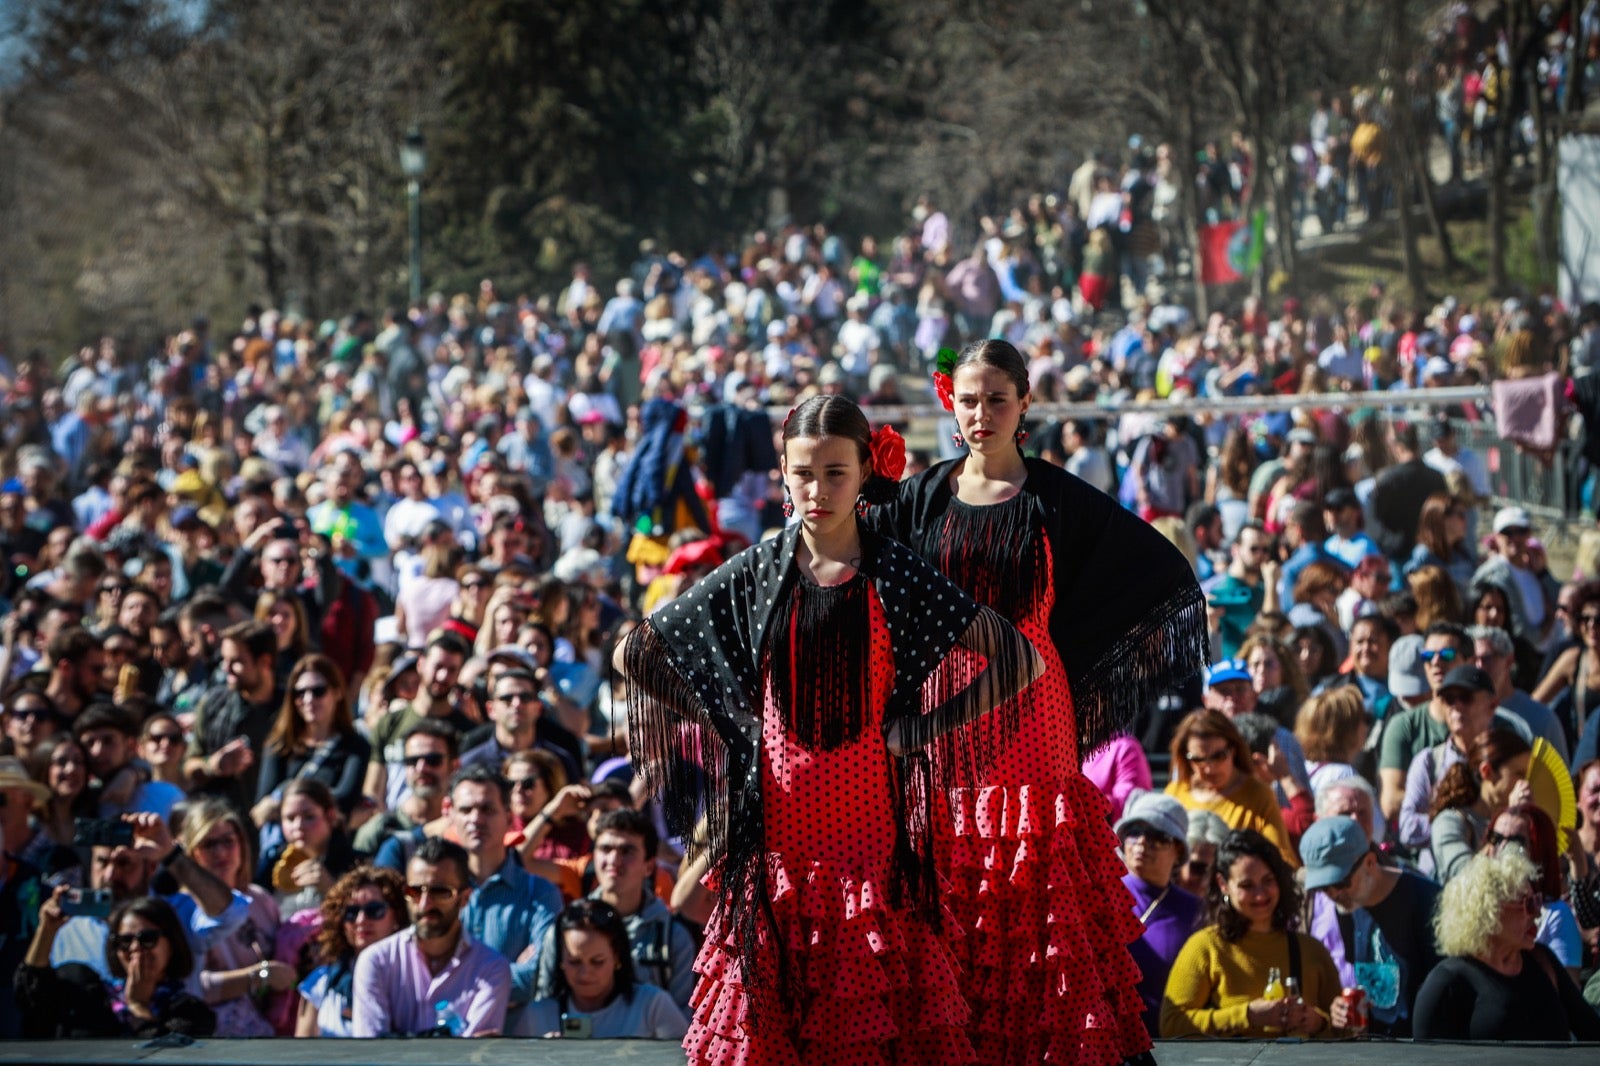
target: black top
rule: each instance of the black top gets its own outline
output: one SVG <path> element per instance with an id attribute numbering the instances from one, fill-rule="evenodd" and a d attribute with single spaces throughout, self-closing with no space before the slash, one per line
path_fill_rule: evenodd
<path id="1" fill-rule="evenodd" d="M 988 529 L 972 516 L 995 508 L 970 508 L 955 496 L 949 480 L 961 459 L 946 461 L 900 483 L 897 500 L 869 510 L 867 519 L 944 571 L 946 554 L 956 551 L 995 560 L 994 543 L 1021 546 L 1035 542 L 1040 529 L 1048 543 L 1055 600 L 1049 624 L 1051 636 L 1067 674 L 1078 725 L 1079 754 L 1085 757 L 1116 735 L 1131 732 L 1142 710 L 1165 690 L 1183 685 L 1209 661 L 1205 601 L 1188 560 L 1148 523 L 1087 482 L 1041 459 L 1026 459 L 1027 476 L 1016 503 L 1000 509 L 1014 527 L 1007 531 Z M 1007 617 L 1004 605 L 994 608 Z M 1031 580 L 1026 572 L 1015 580 Z"/>
<path id="2" fill-rule="evenodd" d="M 1407 1009 L 1407 1015 L 1386 1027 L 1386 1035 L 1401 1037 L 1411 1036 L 1416 999 L 1425 980 L 1440 961 L 1433 935 L 1433 918 L 1441 890 L 1437 883 L 1410 871 L 1401 871 L 1395 887 L 1384 900 L 1365 909 L 1380 929 L 1390 950 L 1399 957 L 1402 970 L 1401 1000 Z M 1364 945 L 1356 945 L 1355 954 L 1346 954 L 1353 960 L 1367 961 L 1371 953 Z"/>
<path id="3" fill-rule="evenodd" d="M 369 742 L 357 733 L 336 735 L 327 751 L 320 751 L 314 748 L 301 754 L 283 754 L 268 746 L 263 755 L 258 782 L 256 799 L 260 800 L 289 781 L 305 776 L 323 783 L 332 791 L 342 812 L 348 815 L 361 799 L 365 772 L 372 753 Z"/>
<path id="4" fill-rule="evenodd" d="M 1420 458 L 1386 467 L 1375 479 L 1369 506 L 1369 532 L 1385 556 L 1399 565 L 1408 560 L 1415 546 L 1422 505 L 1430 494 L 1448 492 L 1443 474 L 1426 465 Z"/>
<path id="5" fill-rule="evenodd" d="M 1505 976 L 1474 957 L 1451 957 L 1441 961 L 1424 983 L 1417 999 L 1414 1032 L 1416 1039 L 1553 1042 L 1600 1041 L 1600 1019 L 1551 951 L 1540 945 L 1532 952 L 1522 952 L 1523 967 L 1516 976 Z M 1557 988 L 1550 985 L 1553 972 Z"/>
<path id="6" fill-rule="evenodd" d="M 154 1038 L 171 1032 L 197 1037 L 208 1036 L 215 1032 L 216 1018 L 211 1008 L 188 992 L 176 979 L 161 984 L 151 1005 L 153 1017 L 145 1020 L 115 1006 L 111 990 L 90 967 L 75 962 L 57 968 L 20 965 L 13 977 L 17 1000 L 24 1013 L 24 1036 L 33 1039 L 58 1038 L 70 1039 L 124 1037 Z"/>

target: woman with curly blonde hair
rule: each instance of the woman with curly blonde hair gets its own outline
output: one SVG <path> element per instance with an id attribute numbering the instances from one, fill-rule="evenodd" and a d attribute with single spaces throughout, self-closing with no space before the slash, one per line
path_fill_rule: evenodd
<path id="1" fill-rule="evenodd" d="M 1543 900 L 1534 884 L 1539 872 L 1519 848 L 1496 854 L 1478 854 L 1444 887 L 1433 920 L 1441 961 L 1426 978 L 1416 999 L 1414 1035 L 1418 1040 L 1462 1040 L 1567 1042 L 1600 1040 L 1600 1018 L 1550 951 L 1535 942 Z"/>
<path id="2" fill-rule="evenodd" d="M 411 924 L 405 896 L 405 879 L 397 872 L 386 868 L 362 866 L 346 873 L 331 887 L 321 903 L 321 930 L 314 944 L 319 964 L 299 987 L 302 998 L 295 1033 L 296 1037 L 351 1037 L 353 972 L 356 958 L 364 949 Z"/>

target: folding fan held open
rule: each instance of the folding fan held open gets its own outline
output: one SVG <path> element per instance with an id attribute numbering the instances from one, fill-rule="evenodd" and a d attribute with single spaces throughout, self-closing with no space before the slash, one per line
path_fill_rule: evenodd
<path id="1" fill-rule="evenodd" d="M 1557 844 L 1559 852 L 1564 853 L 1568 847 L 1569 833 L 1577 827 L 1576 793 L 1569 771 L 1559 754 L 1548 741 L 1541 737 L 1534 739 L 1527 777 L 1533 796 L 1533 802 L 1551 817 L 1557 828 Z"/>

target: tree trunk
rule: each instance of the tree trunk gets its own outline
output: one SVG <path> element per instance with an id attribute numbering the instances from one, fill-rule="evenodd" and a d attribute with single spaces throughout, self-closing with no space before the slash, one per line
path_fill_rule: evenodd
<path id="1" fill-rule="evenodd" d="M 1584 35 L 1581 12 L 1585 0 L 1568 0 L 1568 22 L 1571 27 L 1566 81 L 1566 92 L 1561 109 L 1564 115 L 1578 115 L 1584 110 L 1584 71 L 1586 64 L 1585 58 L 1588 42 Z"/>
<path id="2" fill-rule="evenodd" d="M 1179 147 L 1175 164 L 1183 190 L 1179 206 L 1183 214 L 1183 236 L 1186 243 L 1197 321 L 1204 322 L 1209 316 L 1208 288 L 1201 280 L 1199 229 L 1200 217 L 1200 201 L 1195 169 L 1197 145 L 1195 111 L 1192 93 L 1179 93 L 1178 107 Z"/>
<path id="3" fill-rule="evenodd" d="M 1514 104 L 1523 49 L 1522 42 L 1523 5 L 1520 1 L 1506 4 L 1508 54 L 1511 66 L 1502 70 L 1497 67 L 1495 76 L 1498 80 L 1494 131 L 1491 139 L 1489 201 L 1490 286 L 1497 295 L 1505 295 L 1510 288 L 1506 262 L 1507 250 L 1506 232 L 1510 190 L 1510 147 L 1515 115 Z"/>

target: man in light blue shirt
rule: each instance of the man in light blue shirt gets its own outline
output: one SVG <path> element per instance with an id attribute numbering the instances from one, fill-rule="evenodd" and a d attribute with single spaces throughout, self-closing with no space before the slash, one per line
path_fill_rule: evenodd
<path id="1" fill-rule="evenodd" d="M 121 820 L 135 827 L 132 845 L 93 846 L 90 873 L 92 888 L 110 890 L 113 904 L 150 893 L 152 878 L 159 869 L 166 872 L 185 891 L 159 895 L 174 908 L 196 958 L 202 958 L 212 945 L 242 928 L 248 914 L 248 899 L 199 866 L 173 841 L 164 819 L 154 814 L 125 814 Z M 90 966 L 107 981 L 112 980 L 106 962 L 105 942 L 110 929 L 104 918 L 79 915 L 68 920 L 57 936 L 49 957 L 53 968 L 75 962 Z M 200 998 L 197 966 L 187 979 L 187 991 Z"/>
<path id="2" fill-rule="evenodd" d="M 527 872 L 519 854 L 506 848 L 506 839 L 510 826 L 510 785 L 494 768 L 480 764 L 460 771 L 453 777 L 444 810 L 452 831 L 468 853 L 474 889 L 462 916 L 463 929 L 475 940 L 497 951 L 511 962 L 511 990 L 507 1016 L 509 1023 L 532 997 L 539 966 L 539 951 L 523 959 L 528 947 L 545 944 L 546 933 L 564 905 L 560 892 L 551 882 Z"/>

